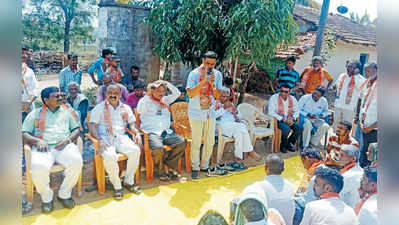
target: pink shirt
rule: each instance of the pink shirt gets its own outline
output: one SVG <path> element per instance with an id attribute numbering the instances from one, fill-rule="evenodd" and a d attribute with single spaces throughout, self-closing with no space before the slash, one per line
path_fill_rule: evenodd
<path id="1" fill-rule="evenodd" d="M 137 105 L 139 101 L 142 97 L 137 97 L 134 92 L 130 94 L 129 95 L 126 100 L 126 104 L 130 106 L 132 110 L 137 107 Z M 144 94 L 145 96 L 145 93 Z"/>

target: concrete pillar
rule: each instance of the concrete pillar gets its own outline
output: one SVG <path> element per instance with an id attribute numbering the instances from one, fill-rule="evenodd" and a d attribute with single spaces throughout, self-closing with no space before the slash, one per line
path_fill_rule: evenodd
<path id="1" fill-rule="evenodd" d="M 112 0 L 102 0 L 99 4 L 99 24 L 97 41 L 98 41 L 99 52 L 105 48 L 111 48 L 115 49 L 118 55 L 122 59 L 121 64 L 122 69 L 125 75 L 129 74 L 130 67 L 133 65 L 140 67 L 140 75 L 145 78 L 147 83 L 159 79 L 159 69 L 160 61 L 158 55 L 152 51 L 153 44 L 153 40 L 149 26 L 144 24 L 143 20 L 149 12 L 148 8 L 132 6 L 124 4 L 119 4 Z"/>

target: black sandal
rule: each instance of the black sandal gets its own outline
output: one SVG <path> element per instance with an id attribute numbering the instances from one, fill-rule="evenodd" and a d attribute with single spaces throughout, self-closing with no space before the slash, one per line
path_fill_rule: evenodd
<path id="1" fill-rule="evenodd" d="M 129 191 L 132 193 L 136 194 L 140 194 L 142 191 L 140 187 L 141 186 L 135 185 L 137 184 L 130 185 L 125 183 L 123 186 Z"/>
<path id="2" fill-rule="evenodd" d="M 123 198 L 123 192 L 121 188 L 120 190 L 116 190 L 114 191 L 114 195 L 113 196 L 115 200 L 122 200 Z"/>
<path id="3" fill-rule="evenodd" d="M 170 180 L 170 176 L 169 178 L 168 174 L 161 174 L 163 175 L 159 176 L 159 178 L 161 181 L 165 181 L 165 182 Z"/>

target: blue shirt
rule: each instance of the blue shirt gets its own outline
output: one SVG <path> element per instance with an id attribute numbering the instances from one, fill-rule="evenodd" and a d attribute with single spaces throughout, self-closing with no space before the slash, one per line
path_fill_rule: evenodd
<path id="1" fill-rule="evenodd" d="M 80 85 L 81 84 L 82 76 L 82 71 L 79 67 L 78 70 L 75 74 L 71 69 L 70 66 L 66 66 L 59 74 L 59 85 L 63 90 L 66 93 L 68 93 L 68 85 L 72 82 L 76 82 Z"/>
<path id="2" fill-rule="evenodd" d="M 88 68 L 87 72 L 90 74 L 94 74 L 95 69 L 97 72 L 97 81 L 101 83 L 102 83 L 102 75 L 105 71 L 102 70 L 102 63 L 104 62 L 105 58 L 102 58 L 102 57 L 98 59 Z M 118 63 L 118 67 L 120 68 L 120 63 Z"/>
<path id="3" fill-rule="evenodd" d="M 289 71 L 285 66 L 277 71 L 277 75 L 276 78 L 280 80 L 278 81 L 280 85 L 287 84 L 292 88 L 294 88 L 296 83 L 299 82 L 299 73 L 293 69 L 292 71 Z"/>
<path id="4" fill-rule="evenodd" d="M 192 98 L 189 98 L 188 110 L 189 118 L 194 120 L 205 121 L 208 119 L 208 114 L 210 119 L 211 118 L 216 118 L 215 115 L 215 100 L 213 96 L 211 97 L 212 99 L 212 103 L 209 110 L 202 110 L 200 104 L 200 97 L 201 96 L 197 95 Z M 200 74 L 198 70 L 198 68 L 197 68 L 190 72 L 188 76 L 187 82 L 186 89 L 190 89 L 193 88 L 199 84 L 200 80 Z M 221 73 L 218 70 L 214 69 L 214 72 L 216 76 L 215 79 L 215 87 L 219 90 L 221 90 L 223 85 L 222 84 L 223 77 Z"/>

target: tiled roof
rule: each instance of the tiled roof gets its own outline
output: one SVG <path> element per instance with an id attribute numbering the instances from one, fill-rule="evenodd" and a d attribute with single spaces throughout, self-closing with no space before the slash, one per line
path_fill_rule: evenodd
<path id="1" fill-rule="evenodd" d="M 332 30 L 335 34 L 336 38 L 349 43 L 365 45 L 369 45 L 376 46 L 376 30 L 374 27 L 362 25 L 354 22 L 348 18 L 338 14 L 329 14 L 327 19 L 326 28 Z M 295 5 L 294 12 L 294 17 L 295 19 L 299 18 L 318 27 L 319 23 L 320 10 L 307 7 L 299 5 Z"/>

